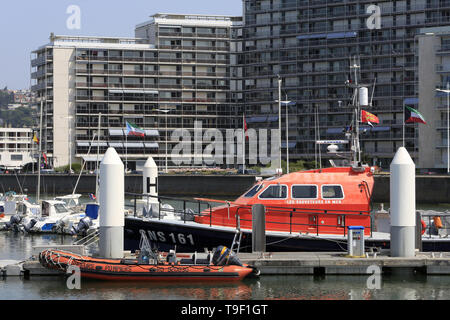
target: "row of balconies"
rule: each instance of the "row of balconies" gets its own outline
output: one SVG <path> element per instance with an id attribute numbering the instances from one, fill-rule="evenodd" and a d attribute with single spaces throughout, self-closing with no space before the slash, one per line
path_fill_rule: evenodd
<path id="1" fill-rule="evenodd" d="M 200 77 L 228 78 L 231 74 L 227 72 L 225 73 L 203 72 L 193 72 L 171 71 L 153 71 L 131 70 L 108 70 L 86 69 L 77 69 L 76 72 L 78 74 L 87 74 L 96 75 L 94 74 L 103 75 L 111 75 L 118 76 L 116 75 L 129 76 L 135 75 L 144 76 L 167 76 Z"/>
<path id="2" fill-rule="evenodd" d="M 120 88 L 143 89 L 156 89 L 154 90 L 163 89 L 171 89 L 194 90 L 215 90 L 226 91 L 230 90 L 228 86 L 214 85 L 206 85 L 198 84 L 194 85 L 174 84 L 170 84 L 166 85 L 162 84 L 157 85 L 151 84 L 110 84 L 102 83 L 104 84 L 96 83 L 76 83 L 77 88 Z"/>
<path id="3" fill-rule="evenodd" d="M 203 103 L 222 103 L 230 101 L 225 98 L 216 98 L 212 99 L 204 98 L 187 98 L 175 97 L 171 98 L 159 97 L 151 95 L 143 95 L 125 96 L 121 95 L 115 96 L 85 96 L 80 95 L 76 96 L 76 101 L 94 101 L 115 102 L 119 102 L 123 101 L 132 102 L 134 101 L 139 102 L 145 101 L 146 102 L 167 102 L 190 103 L 194 102 Z"/>
<path id="4" fill-rule="evenodd" d="M 158 63 L 163 62 L 186 63 L 215 63 L 220 64 L 229 63 L 229 59 L 202 59 L 188 58 L 190 59 L 182 58 L 151 57 L 153 58 L 143 57 L 126 58 L 122 57 L 107 57 L 85 56 L 77 56 L 76 59 L 78 61 L 93 61 L 91 62 L 99 61 L 110 62 L 114 63 L 119 62 L 123 63 L 138 62 L 142 63 L 145 62 L 153 62 Z M 220 53 L 223 54 L 229 55 L 226 53 Z"/>
<path id="5" fill-rule="evenodd" d="M 361 0 L 349 0 L 345 1 L 345 6 L 342 11 L 336 12 L 331 11 L 337 6 L 343 4 L 343 0 L 318 0 L 310 1 L 304 0 L 306 1 L 296 1 L 278 4 L 274 4 L 270 6 L 262 6 L 257 4 L 249 7 L 246 11 L 247 14 L 264 13 L 268 13 L 272 11 L 298 9 L 304 12 L 303 15 L 317 17 L 326 17 L 339 15 L 350 14 L 361 16 L 365 16 L 368 15 L 364 5 L 358 9 L 360 10 L 354 9 L 350 6 L 353 2 L 355 5 L 360 4 Z M 383 14 L 390 14 L 394 13 L 403 14 L 410 11 L 419 11 L 437 9 L 442 9 L 450 6 L 450 1 L 444 0 L 434 3 L 421 3 L 406 5 L 397 5 L 394 9 L 394 5 L 388 10 L 384 9 Z M 328 4 L 329 8 L 326 13 L 308 14 L 308 7 L 314 8 L 323 6 Z M 366 2 L 370 4 L 370 1 Z"/>
<path id="6" fill-rule="evenodd" d="M 226 39 L 230 38 L 230 36 L 227 32 L 227 34 L 214 33 L 215 34 L 201 33 L 196 33 L 176 32 L 169 32 L 159 31 L 158 35 L 161 37 L 173 37 L 182 38 L 186 37 L 193 38 L 215 38 Z"/>

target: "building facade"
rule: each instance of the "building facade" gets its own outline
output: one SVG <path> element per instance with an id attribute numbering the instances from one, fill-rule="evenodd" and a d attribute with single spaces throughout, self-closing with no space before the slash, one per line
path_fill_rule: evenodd
<path id="1" fill-rule="evenodd" d="M 245 81 L 243 93 L 245 113 L 253 115 L 254 126 L 277 126 L 278 108 L 278 74 L 283 80 L 283 99 L 294 101 L 297 105 L 289 107 L 289 147 L 291 159 L 314 158 L 318 151 L 315 141 L 319 139 L 332 139 L 343 138 L 343 130 L 351 121 L 351 111 L 345 108 L 353 94 L 345 84 L 347 80 L 354 78 L 350 73 L 350 57 L 358 55 L 360 64 L 360 81 L 371 86 L 369 90 L 371 96 L 374 83 L 373 106 L 366 110 L 380 117 L 380 124 L 373 128 L 366 126 L 361 137 L 365 158 L 371 163 L 380 165 L 387 169 L 397 148 L 403 145 L 403 111 L 405 103 L 421 110 L 427 106 L 418 105 L 418 74 L 415 50 L 415 40 L 421 28 L 450 25 L 450 2 L 433 0 L 372 1 L 360 0 L 339 1 L 330 0 L 244 0 L 243 56 L 240 61 Z M 416 163 L 419 157 L 419 124 L 407 124 L 405 132 L 405 145 Z M 283 128 L 285 124 L 283 109 Z M 283 129 L 282 137 L 287 134 Z M 322 155 L 326 156 L 323 148 Z"/>
<path id="2" fill-rule="evenodd" d="M 0 166 L 2 169 L 17 170 L 28 164 L 36 162 L 33 156 L 34 153 L 37 153 L 37 146 L 33 141 L 33 133 L 32 129 L 22 128 L 0 128 Z"/>
<path id="3" fill-rule="evenodd" d="M 203 128 L 229 128 L 235 125 L 235 109 L 231 102 L 230 58 L 232 29 L 241 24 L 241 18 L 218 16 L 204 16 L 154 15 L 150 21 L 136 27 L 136 34 L 139 38 L 119 38 L 51 36 L 50 43 L 33 52 L 32 64 L 34 84 L 32 88 L 44 101 L 43 141 L 45 150 L 56 168 L 82 159 L 88 163 L 88 167 L 93 168 L 97 159 L 97 150 L 101 155 L 110 147 L 115 147 L 130 169 L 134 169 L 149 156 L 153 156 L 159 165 L 164 166 L 170 159 L 171 149 L 180 141 L 172 141 L 170 133 L 179 128 L 193 130 L 196 121 L 200 122 Z M 145 137 L 126 136 L 126 122 L 145 130 Z"/>
<path id="4" fill-rule="evenodd" d="M 438 91 L 435 89 L 447 90 L 447 82 L 450 87 L 450 26 L 445 27 L 427 28 L 422 29 L 417 37 L 418 74 L 419 78 L 419 104 L 421 106 L 421 113 L 427 121 L 427 125 L 419 125 L 419 167 L 424 168 L 448 169 L 449 147 L 448 141 L 449 130 L 448 115 L 449 105 L 447 92 Z"/>

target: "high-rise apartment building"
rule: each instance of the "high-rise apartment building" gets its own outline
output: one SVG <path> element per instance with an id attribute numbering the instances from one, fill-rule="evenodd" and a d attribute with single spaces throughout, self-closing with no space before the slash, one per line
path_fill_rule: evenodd
<path id="1" fill-rule="evenodd" d="M 372 162 L 387 168 L 397 148 L 403 145 L 403 107 L 408 105 L 421 110 L 432 106 L 418 104 L 418 77 L 415 50 L 415 40 L 421 28 L 450 25 L 450 1 L 428 0 L 378 1 L 354 0 L 343 1 L 329 0 L 244 0 L 243 54 L 239 62 L 242 67 L 245 84 L 243 92 L 245 113 L 253 115 L 250 120 L 255 127 L 262 126 L 278 127 L 278 74 L 283 81 L 282 98 L 297 103 L 289 108 L 289 147 L 291 159 L 314 158 L 318 151 L 315 141 L 319 139 L 332 139 L 343 138 L 343 129 L 350 124 L 352 113 L 346 107 L 353 94 L 344 83 L 350 79 L 349 58 L 357 55 L 360 60 L 360 82 L 376 85 L 373 94 L 373 106 L 366 110 L 380 117 L 380 124 L 372 128 L 367 125 L 361 137 L 364 154 Z M 405 132 L 405 144 L 414 160 L 419 158 L 418 124 L 407 124 Z M 283 109 L 282 137 L 285 137 L 285 110 Z"/>
<path id="2" fill-rule="evenodd" d="M 233 46 L 230 41 L 236 27 L 241 26 L 242 17 L 157 14 L 149 21 L 136 27 L 136 38 L 120 38 L 51 36 L 50 43 L 33 52 L 32 64 L 34 84 L 32 88 L 44 100 L 43 145 L 55 167 L 69 164 L 69 159 L 82 159 L 88 163 L 88 168 L 95 168 L 97 148 L 102 155 L 108 147 L 114 147 L 131 169 L 151 155 L 161 167 L 169 160 L 172 147 L 180 141 L 171 141 L 171 132 L 178 128 L 193 130 L 195 121 L 201 122 L 203 128 L 235 128 L 236 107 L 232 104 L 230 62 Z M 145 130 L 145 137 L 126 136 L 126 122 Z"/>
<path id="3" fill-rule="evenodd" d="M 419 105 L 424 107 L 421 110 L 421 114 L 425 117 L 427 124 L 419 126 L 418 134 L 419 144 L 419 167 L 426 168 L 441 168 L 448 169 L 449 160 L 449 141 L 450 129 L 448 120 L 450 105 L 450 94 L 436 89 L 448 90 L 450 86 L 450 26 L 444 27 L 427 28 L 421 29 L 417 39 L 418 72 L 419 80 Z"/>

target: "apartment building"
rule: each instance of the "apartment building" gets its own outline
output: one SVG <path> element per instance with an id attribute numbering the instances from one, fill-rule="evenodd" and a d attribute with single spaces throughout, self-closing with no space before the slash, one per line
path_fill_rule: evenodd
<path id="1" fill-rule="evenodd" d="M 11 170 L 20 169 L 27 164 L 37 162 L 33 157 L 33 153 L 37 153 L 37 149 L 36 145 L 33 141 L 33 133 L 32 129 L 24 128 L 0 128 L 0 167 L 3 169 L 9 169 Z"/>
<path id="2" fill-rule="evenodd" d="M 421 29 L 417 39 L 418 72 L 419 80 L 419 105 L 422 106 L 421 113 L 427 121 L 427 125 L 420 125 L 418 130 L 419 140 L 419 167 L 426 168 L 443 168 L 447 170 L 449 163 L 449 151 L 448 136 L 450 132 L 448 120 L 449 100 L 449 93 L 438 91 L 436 89 L 447 90 L 447 84 L 450 83 L 450 25 L 445 27 L 425 28 Z"/>
<path id="3" fill-rule="evenodd" d="M 250 120 L 252 126 L 278 127 L 278 74 L 282 80 L 282 98 L 297 103 L 289 108 L 289 145 L 283 142 L 289 149 L 291 159 L 314 158 L 318 151 L 315 141 L 319 139 L 332 139 L 343 138 L 343 129 L 350 124 L 352 113 L 346 107 L 353 94 L 344 82 L 355 77 L 350 76 L 350 56 L 360 56 L 360 81 L 369 85 L 375 84 L 373 95 L 373 106 L 366 109 L 380 118 L 380 124 L 373 128 L 366 126 L 361 137 L 364 156 L 370 161 L 387 169 L 397 148 L 403 145 L 403 105 L 412 106 L 420 111 L 428 106 L 419 104 L 418 76 L 415 40 L 422 28 L 450 25 L 450 1 L 425 0 L 378 1 L 356 0 L 341 1 L 330 0 L 244 0 L 243 55 L 239 61 L 245 81 L 243 92 L 245 113 L 253 115 Z M 430 156 L 420 152 L 419 136 L 421 128 L 419 124 L 407 124 L 405 132 L 405 144 L 416 163 L 426 164 L 418 158 Z M 285 110 L 283 110 L 283 128 L 285 128 Z M 326 157 L 326 151 L 323 145 L 322 155 Z M 287 134 L 283 129 L 282 137 Z M 372 97 L 372 86 L 369 91 Z"/>
<path id="4" fill-rule="evenodd" d="M 151 17 L 151 20 L 136 27 L 136 38 L 50 36 L 50 42 L 33 52 L 32 64 L 34 84 L 32 88 L 44 102 L 43 145 L 55 167 L 67 165 L 70 161 L 85 160 L 90 168 L 94 168 L 98 153 L 103 154 L 108 147 L 115 147 L 130 169 L 134 169 L 149 156 L 154 157 L 158 165 L 163 166 L 166 158 L 170 160 L 171 149 L 179 141 L 171 141 L 171 132 L 178 128 L 193 130 L 195 121 L 202 121 L 202 128 L 235 128 L 235 108 L 231 102 L 230 83 L 230 62 L 232 29 L 241 24 L 242 19 L 222 16 L 184 15 L 159 14 Z M 145 138 L 126 136 L 126 122 L 145 129 Z"/>

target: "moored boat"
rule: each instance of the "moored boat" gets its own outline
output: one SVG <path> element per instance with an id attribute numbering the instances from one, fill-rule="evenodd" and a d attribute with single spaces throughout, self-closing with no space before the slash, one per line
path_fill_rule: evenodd
<path id="1" fill-rule="evenodd" d="M 141 256 L 131 259 L 111 259 L 95 258 L 87 256 L 82 256 L 68 252 L 56 250 L 46 250 L 40 253 L 39 258 L 40 263 L 46 268 L 55 269 L 65 273 L 69 266 L 75 266 L 80 268 L 82 278 L 113 281 L 239 281 L 252 274 L 259 274 L 256 268 L 241 264 L 237 258 L 230 259 L 230 253 L 229 249 L 225 247 L 221 247 L 213 256 L 209 255 L 210 259 L 198 259 L 194 254 L 190 259 L 178 257 L 172 252 L 166 255 Z"/>

